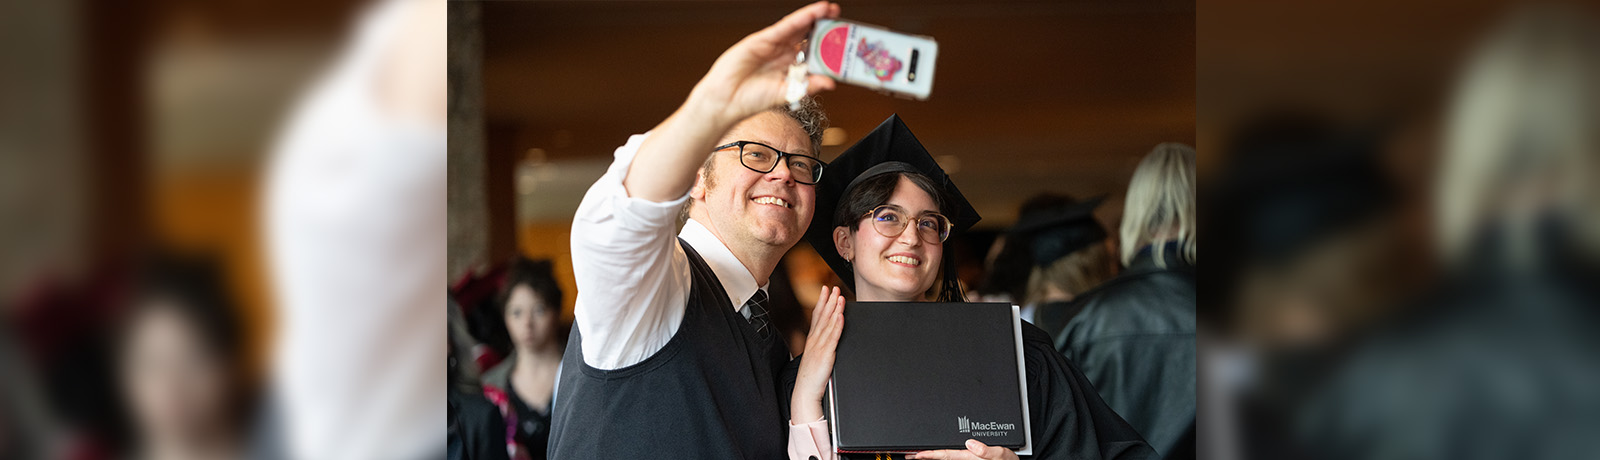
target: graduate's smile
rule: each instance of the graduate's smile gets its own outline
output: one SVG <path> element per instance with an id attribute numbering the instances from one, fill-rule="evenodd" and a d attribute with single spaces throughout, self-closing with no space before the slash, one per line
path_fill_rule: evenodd
<path id="1" fill-rule="evenodd" d="M 914 254 L 903 252 L 889 255 L 884 259 L 895 265 L 915 268 L 922 264 L 922 258 Z"/>

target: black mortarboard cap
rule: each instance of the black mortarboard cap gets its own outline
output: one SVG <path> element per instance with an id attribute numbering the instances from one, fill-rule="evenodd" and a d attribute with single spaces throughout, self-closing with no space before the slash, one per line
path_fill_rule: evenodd
<path id="1" fill-rule="evenodd" d="M 1095 244 L 1103 242 L 1107 235 L 1102 226 L 1094 219 L 1093 212 L 1103 200 L 1105 196 L 1079 201 L 1067 195 L 1041 194 L 1027 200 L 1022 204 L 1017 222 L 1005 233 L 1003 246 L 993 259 L 979 288 L 986 293 L 1006 293 L 1019 302 L 1023 300 L 1033 268 L 1047 266 L 1065 256 Z"/>
<path id="2" fill-rule="evenodd" d="M 953 223 L 952 236 L 968 229 L 982 219 L 940 166 L 897 115 L 892 115 L 876 128 L 842 153 L 825 167 L 821 180 L 815 185 L 816 201 L 815 213 L 805 236 L 808 241 L 841 279 L 846 287 L 854 291 L 853 268 L 838 253 L 833 243 L 834 214 L 840 201 L 853 187 L 864 179 L 887 173 L 902 172 L 917 172 L 930 178 L 944 193 L 946 209 L 940 211 Z M 945 268 L 947 277 L 954 275 L 947 252 Z"/>
<path id="3" fill-rule="evenodd" d="M 1095 220 L 1093 212 L 1104 200 L 1103 196 L 1079 202 L 1039 210 L 1020 216 L 1018 221 L 1008 233 L 1008 241 L 1027 242 L 1032 266 L 1046 266 L 1067 255 L 1094 244 L 1098 244 L 1106 239 L 1107 234 L 1103 227 Z"/>

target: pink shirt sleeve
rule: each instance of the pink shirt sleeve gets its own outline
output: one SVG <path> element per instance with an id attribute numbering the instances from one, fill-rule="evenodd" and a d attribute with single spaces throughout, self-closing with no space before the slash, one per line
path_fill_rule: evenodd
<path id="1" fill-rule="evenodd" d="M 788 448 L 789 458 L 793 460 L 835 460 L 837 457 L 831 446 L 831 439 L 827 422 L 822 419 L 813 422 L 797 425 L 790 423 Z"/>

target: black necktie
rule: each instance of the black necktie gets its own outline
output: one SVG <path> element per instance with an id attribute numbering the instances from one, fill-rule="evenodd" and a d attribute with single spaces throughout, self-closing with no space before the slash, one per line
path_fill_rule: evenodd
<path id="1" fill-rule="evenodd" d="M 750 310 L 749 321 L 763 345 L 767 345 L 771 344 L 772 332 L 768 319 L 768 312 L 765 304 L 768 298 L 766 293 L 762 290 L 758 290 L 746 303 L 744 307 Z"/>

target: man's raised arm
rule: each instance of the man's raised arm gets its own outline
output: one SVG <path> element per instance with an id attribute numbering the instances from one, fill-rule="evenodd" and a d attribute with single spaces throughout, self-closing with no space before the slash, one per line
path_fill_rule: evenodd
<path id="1" fill-rule="evenodd" d="M 574 219 L 572 230 L 572 263 L 578 291 L 574 315 L 586 364 L 601 369 L 616 369 L 641 362 L 665 346 L 680 325 L 689 289 L 688 265 L 675 239 L 676 220 L 697 172 L 721 135 L 743 120 L 782 103 L 787 65 L 793 62 L 797 46 L 816 19 L 838 17 L 839 5 L 819 1 L 796 11 L 770 27 L 748 36 L 723 53 L 678 109 L 648 134 L 634 137 L 616 151 L 613 165 L 587 192 Z M 808 94 L 834 88 L 832 79 L 820 76 L 809 76 Z"/>
<path id="2" fill-rule="evenodd" d="M 730 128 L 744 119 L 783 103 L 787 67 L 794 62 L 797 47 L 817 19 L 838 17 L 839 5 L 824 1 L 811 4 L 792 13 L 773 25 L 746 37 L 724 52 L 693 90 L 684 104 L 654 129 L 641 147 L 624 181 L 629 196 L 660 202 L 681 198 L 694 183 L 695 174 L 718 139 Z M 807 94 L 834 88 L 834 81 L 824 76 L 810 75 Z"/>

